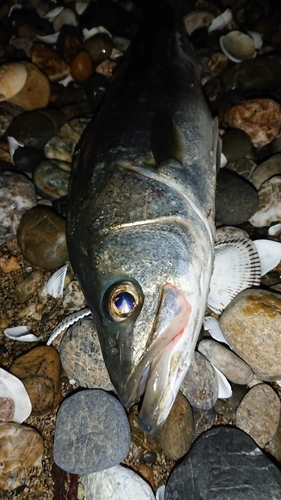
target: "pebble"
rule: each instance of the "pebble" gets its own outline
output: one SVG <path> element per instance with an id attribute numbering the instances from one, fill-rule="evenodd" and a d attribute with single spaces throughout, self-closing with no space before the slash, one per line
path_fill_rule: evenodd
<path id="1" fill-rule="evenodd" d="M 87 39 L 84 43 L 84 47 L 88 52 L 91 56 L 94 65 L 97 65 L 109 58 L 112 50 L 112 42 L 109 36 L 105 33 L 99 33 Z"/>
<path id="2" fill-rule="evenodd" d="M 165 500 L 188 500 L 192 499 L 213 500 L 217 499 L 224 500 L 251 500 L 255 498 L 261 500 L 273 500 L 281 497 L 281 472 L 257 446 L 255 442 L 245 433 L 241 430 L 229 427 L 216 427 L 200 435 L 187 455 L 174 469 L 169 478 L 165 491 Z"/>
<path id="3" fill-rule="evenodd" d="M 188 452 L 192 443 L 194 436 L 194 429 L 192 409 L 184 395 L 179 392 L 168 417 L 157 435 L 157 439 L 165 454 L 172 460 L 178 460 Z"/>
<path id="4" fill-rule="evenodd" d="M 281 406 L 279 397 L 272 387 L 266 384 L 257 384 L 249 390 L 238 407 L 236 413 L 236 426 L 251 436 L 260 447 L 264 447 L 274 436 L 277 431 L 280 417 L 280 412 Z"/>
<path id="5" fill-rule="evenodd" d="M 74 118 L 66 123 L 52 139 L 46 144 L 45 149 L 45 155 L 49 158 L 53 158 L 69 162 L 70 164 L 72 161 L 72 156 L 76 145 L 81 135 L 84 130 L 90 119 L 88 118 Z"/>
<path id="6" fill-rule="evenodd" d="M 249 220 L 252 225 L 256 227 L 269 226 L 273 222 L 281 220 L 281 175 L 275 176 L 264 182 L 258 192 L 259 198 L 259 205 L 257 210 Z"/>
<path id="7" fill-rule="evenodd" d="M 247 221 L 257 210 L 259 202 L 258 194 L 255 188 L 241 176 L 225 168 L 220 170 L 217 178 L 216 199 L 216 220 L 217 224 L 228 225 L 238 225 Z"/>
<path id="8" fill-rule="evenodd" d="M 15 151 L 13 156 L 13 160 L 17 168 L 27 173 L 32 173 L 37 165 L 45 156 L 43 151 L 39 149 L 26 146 L 28 147 L 18 147 Z"/>
<path id="9" fill-rule="evenodd" d="M 11 239 L 15 238 L 19 224 L 23 214 L 37 204 L 35 189 L 31 181 L 26 177 L 17 173 L 11 172 L 0 172 L 0 218 L 1 222 L 0 229 L 0 245 Z"/>
<path id="10" fill-rule="evenodd" d="M 242 130 L 238 129 L 229 129 L 222 135 L 222 152 L 226 157 L 228 162 L 233 162 L 242 158 L 243 158 L 252 153 L 252 145 L 251 140 L 248 134 Z"/>
<path id="11" fill-rule="evenodd" d="M 214 370 L 211 364 L 199 352 L 195 352 L 188 371 L 180 389 L 191 405 L 192 407 L 201 409 L 208 410 L 214 406 L 218 396 L 218 381 Z"/>
<path id="12" fill-rule="evenodd" d="M 257 166 L 256 162 L 250 159 L 242 158 L 242 159 L 234 161 L 235 162 L 228 162 L 227 167 L 228 170 L 232 170 L 236 172 L 239 175 L 250 181 L 252 180 L 252 175 Z"/>
<path id="13" fill-rule="evenodd" d="M 36 292 L 42 284 L 44 278 L 44 274 L 39 270 L 30 272 L 28 275 L 22 282 L 18 283 L 15 287 L 15 294 L 16 298 L 19 303 L 23 303 L 29 300 Z"/>
<path id="14" fill-rule="evenodd" d="M 33 179 L 36 189 L 40 196 L 46 199 L 54 200 L 63 196 L 66 196 L 68 191 L 68 185 L 70 176 L 71 164 L 64 161 L 58 160 L 44 159 L 38 164 L 34 170 L 33 175 Z"/>
<path id="15" fill-rule="evenodd" d="M 20 270 L 21 268 L 17 258 L 14 256 L 8 253 L 5 253 L 1 255 L 0 260 L 0 266 L 1 270 L 5 273 L 11 273 L 9 272 Z"/>
<path id="16" fill-rule="evenodd" d="M 1 440 L 0 455 L 1 470 L 0 479 L 0 488 L 4 490 L 12 491 L 28 482 L 28 476 L 32 468 L 41 465 L 43 453 L 43 440 L 40 434 L 33 428 L 14 423 L 7 423 L 0 422 L 0 442 Z"/>
<path id="17" fill-rule="evenodd" d="M 9 99 L 9 101 L 19 106 L 25 110 L 32 110 L 45 107 L 48 103 L 50 98 L 50 86 L 48 78 L 33 64 L 29 62 L 23 62 L 24 65 L 27 71 L 27 78 L 23 87 L 19 92 Z"/>
<path id="18" fill-rule="evenodd" d="M 31 53 L 31 57 L 32 63 L 36 65 L 48 78 L 52 82 L 57 82 L 62 80 L 68 76 L 70 72 L 70 68 L 57 53 L 48 46 L 42 43 L 36 43 L 32 45 Z"/>
<path id="19" fill-rule="evenodd" d="M 85 319 L 76 323 L 69 329 L 62 339 L 60 346 L 60 356 L 63 367 L 69 378 L 77 380 L 80 386 L 90 388 L 100 388 L 109 391 L 114 391 L 102 354 L 95 324 L 92 320 Z"/>
<path id="20" fill-rule="evenodd" d="M 64 293 L 63 303 L 62 305 L 64 309 L 71 313 L 84 308 L 87 307 L 87 304 L 83 293 L 77 281 L 76 280 L 72 280 L 67 287 Z"/>
<path id="21" fill-rule="evenodd" d="M 65 264 L 68 259 L 68 255 L 66 243 L 65 228 L 65 220 L 48 207 L 38 206 L 26 212 L 22 218 L 18 228 L 17 236 L 20 249 L 25 258 L 33 265 L 41 269 L 54 269 Z"/>
<path id="22" fill-rule="evenodd" d="M 227 377 L 227 379 L 236 384 L 245 385 L 249 384 L 252 380 L 254 376 L 253 372 L 249 365 L 246 363 L 233 352 L 220 343 L 210 339 L 203 339 L 199 344 L 198 348 L 199 352 L 205 356 L 209 361 L 211 363 Z"/>
<path id="23" fill-rule="evenodd" d="M 70 73 L 75 82 L 84 83 L 93 72 L 94 70 L 93 62 L 90 53 L 86 50 L 80 50 L 75 56 L 72 60 L 70 64 Z"/>
<path id="24" fill-rule="evenodd" d="M 59 32 L 59 36 L 56 45 L 56 51 L 62 58 L 65 62 L 69 64 L 76 54 L 78 50 L 82 49 L 83 41 L 83 36 L 80 28 L 73 26 L 64 24 Z"/>
<path id="25" fill-rule="evenodd" d="M 111 468 L 118 464 L 128 455 L 130 447 L 130 428 L 125 410 L 116 398 L 104 391 L 97 389 L 92 389 L 79 392 L 64 400 L 57 415 L 54 443 L 54 459 L 57 465 L 67 471 L 80 474 L 87 474 Z"/>
<path id="26" fill-rule="evenodd" d="M 24 111 L 19 107 L 11 103 L 6 101 L 2 101 L 1 103 L 0 101 L 0 135 L 3 135 L 14 118 Z"/>
<path id="27" fill-rule="evenodd" d="M 117 465 L 109 469 L 91 474 L 81 476 L 82 483 L 85 489 L 85 495 L 88 500 L 135 500 L 136 498 L 139 500 L 155 500 L 155 497 L 151 488 L 140 476 L 128 468 L 119 465 Z"/>
<path id="28" fill-rule="evenodd" d="M 248 363 L 256 375 L 263 380 L 268 381 L 281 380 L 281 367 L 280 363 L 281 351 L 281 299 L 280 294 L 260 289 L 249 289 L 240 293 L 230 304 L 222 314 L 219 321 L 222 332 L 225 338 L 235 352 Z"/>
<path id="29" fill-rule="evenodd" d="M 26 353 L 18 357 L 12 364 L 10 368 L 11 373 L 20 379 L 23 383 L 31 400 L 32 406 L 32 413 L 38 415 L 44 415 L 52 412 L 57 408 L 61 400 L 60 378 L 61 374 L 61 365 L 59 355 L 55 348 L 47 346 L 37 346 Z"/>
<path id="30" fill-rule="evenodd" d="M 274 138 L 278 136 L 281 125 L 281 105 L 273 100 L 265 98 L 257 98 L 255 99 L 250 99 L 232 106 L 224 115 L 224 122 L 231 127 L 244 130 L 250 137 L 254 146 L 263 146 L 271 142 Z"/>
<path id="31" fill-rule="evenodd" d="M 281 175 L 281 153 L 272 156 L 257 167 L 253 173 L 251 180 L 256 189 L 259 189 L 263 183 L 269 179 L 274 176 Z"/>
<path id="32" fill-rule="evenodd" d="M 52 121 L 48 117 L 37 111 L 30 111 L 21 114 L 15 118 L 7 129 L 6 136 L 11 136 L 20 141 L 26 146 L 37 148 L 43 148 L 48 141 L 53 137 L 54 133 L 54 127 Z"/>

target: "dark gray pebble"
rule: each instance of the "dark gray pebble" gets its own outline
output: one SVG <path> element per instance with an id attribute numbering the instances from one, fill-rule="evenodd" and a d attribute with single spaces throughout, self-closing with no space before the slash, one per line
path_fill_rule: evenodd
<path id="1" fill-rule="evenodd" d="M 119 401 L 103 390 L 93 389 L 79 392 L 71 396 L 62 403 L 57 416 L 54 443 L 54 459 L 57 465 L 63 469 L 72 473 L 87 474 L 107 469 L 120 463 L 129 453 L 130 443 L 130 428 L 126 413 Z"/>
<path id="2" fill-rule="evenodd" d="M 218 397 L 218 383 L 216 373 L 211 364 L 203 355 L 195 351 L 191 364 L 180 389 L 193 407 L 205 410 L 208 410 L 214 406 Z"/>
<path id="3" fill-rule="evenodd" d="M 55 133 L 55 130 L 52 121 L 45 115 L 36 111 L 27 111 L 15 117 L 9 126 L 6 132 L 6 136 L 11 136 L 24 143 L 25 146 L 29 146 L 37 148 L 43 148 L 48 141 L 52 138 Z"/>
<path id="4" fill-rule="evenodd" d="M 18 147 L 15 151 L 13 156 L 13 160 L 17 168 L 25 172 L 32 173 L 39 162 L 45 157 L 44 152 L 40 149 L 35 148 L 31 147 Z"/>
<path id="5" fill-rule="evenodd" d="M 276 500 L 281 498 L 281 472 L 257 446 L 255 442 L 244 432 L 230 427 L 216 427 L 202 434 L 196 441 L 189 452 L 180 464 L 173 471 L 168 481 L 165 492 L 165 500 L 252 500 L 256 499 L 263 500 Z"/>

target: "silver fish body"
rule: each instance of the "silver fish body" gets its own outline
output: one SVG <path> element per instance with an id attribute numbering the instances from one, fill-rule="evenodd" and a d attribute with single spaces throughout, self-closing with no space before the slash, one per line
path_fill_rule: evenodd
<path id="1" fill-rule="evenodd" d="M 76 153 L 69 193 L 69 207 L 67 236 L 70 259 L 94 317 L 105 362 L 118 395 L 124 406 L 129 407 L 144 394 L 140 415 L 140 424 L 146 432 L 153 433 L 166 419 L 191 361 L 204 316 L 214 260 L 214 204 L 216 177 L 216 159 L 217 131 L 201 88 L 199 71 L 193 52 L 173 5 L 159 1 L 157 13 L 145 22 L 145 29 L 137 35 L 124 59 L 98 114 L 82 138 Z"/>

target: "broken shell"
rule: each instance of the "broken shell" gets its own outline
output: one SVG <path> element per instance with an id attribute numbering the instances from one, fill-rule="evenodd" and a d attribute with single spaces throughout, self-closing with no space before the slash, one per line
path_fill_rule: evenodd
<path id="1" fill-rule="evenodd" d="M 203 327 L 204 325 L 204 330 L 208 331 L 213 339 L 219 342 L 229 345 L 222 332 L 219 324 L 218 320 L 211 316 L 207 316 L 204 318 Z"/>
<path id="2" fill-rule="evenodd" d="M 221 48 L 224 53 L 231 61 L 236 62 L 240 62 L 246 59 L 252 58 L 256 56 L 256 52 L 254 42 L 252 37 L 247 34 L 237 30 L 232 30 L 228 34 L 220 36 L 220 44 Z"/>
<path id="3" fill-rule="evenodd" d="M 0 367 L 0 402 L 3 403 L 4 401 L 12 403 L 10 407 L 11 413 L 8 408 L 5 413 L 5 408 L 3 408 L 3 404 L 1 404 L 0 409 L 1 421 L 12 421 L 17 423 L 21 423 L 26 420 L 29 416 L 31 412 L 32 408 L 31 402 L 27 392 L 22 382 L 16 377 Z"/>
<path id="4" fill-rule="evenodd" d="M 159 487 L 156 492 L 156 500 L 164 500 L 165 496 L 165 485 L 163 485 Z"/>
<path id="5" fill-rule="evenodd" d="M 6 328 L 4 331 L 5 336 L 10 339 L 13 340 L 28 342 L 35 342 L 39 340 L 35 335 L 31 333 L 29 329 L 25 326 L 18 326 L 16 327 Z"/>
<path id="6" fill-rule="evenodd" d="M 281 223 L 274 223 L 269 227 L 268 232 L 268 234 L 272 236 L 279 236 L 281 232 Z"/>
<path id="7" fill-rule="evenodd" d="M 64 283 L 67 270 L 68 266 L 68 264 L 66 264 L 55 272 L 50 278 L 45 286 L 47 293 L 55 298 L 59 298 L 63 296 Z"/>
<path id="8" fill-rule="evenodd" d="M 18 140 L 11 136 L 8 136 L 7 138 L 9 146 L 9 149 L 10 157 L 13 158 L 14 154 L 18 147 L 23 147 L 24 145 L 25 144 L 21 141 L 18 141 Z"/>
<path id="9" fill-rule="evenodd" d="M 263 43 L 263 39 L 261 34 L 257 32 L 253 31 L 248 31 L 248 33 L 251 37 L 252 38 L 254 43 L 255 49 L 259 50 L 262 47 Z"/>
<path id="10" fill-rule="evenodd" d="M 232 389 L 230 384 L 224 374 L 219 370 L 211 363 L 211 364 L 215 371 L 217 376 L 218 384 L 218 398 L 221 399 L 227 399 L 231 397 L 232 395 Z"/>
<path id="11" fill-rule="evenodd" d="M 15 95 L 22 89 L 26 81 L 27 77 L 27 70 L 24 64 L 12 62 L 0 66 L 0 101 L 12 98 Z"/>
<path id="12" fill-rule="evenodd" d="M 253 242 L 258 252 L 261 265 L 261 277 L 273 269 L 278 265 L 281 260 L 281 243 L 275 241 L 269 240 L 262 239 L 253 241 Z"/>

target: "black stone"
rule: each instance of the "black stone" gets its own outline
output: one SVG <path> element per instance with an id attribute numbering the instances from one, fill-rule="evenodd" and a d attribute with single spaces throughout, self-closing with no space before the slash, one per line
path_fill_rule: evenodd
<path id="1" fill-rule="evenodd" d="M 39 162 L 45 158 L 44 152 L 40 149 L 29 147 L 18 147 L 13 155 L 13 159 L 16 166 L 18 168 L 22 171 L 32 173 Z"/>
<path id="2" fill-rule="evenodd" d="M 101 103 L 105 93 L 108 87 L 109 83 L 108 79 L 103 75 L 97 73 L 93 73 L 93 74 L 89 76 L 84 85 L 86 93 L 87 98 L 94 112 L 98 108 Z"/>
<path id="3" fill-rule="evenodd" d="M 15 117 L 9 126 L 5 134 L 7 137 L 11 136 L 24 143 L 24 145 L 36 148 L 43 148 L 48 141 L 53 137 L 55 130 L 52 121 L 45 115 L 36 111 L 27 111 Z"/>
<path id="4" fill-rule="evenodd" d="M 257 446 L 255 442 L 244 432 L 232 427 L 215 427 L 201 435 L 195 442 L 189 452 L 179 465 L 173 470 L 167 484 L 165 492 L 165 500 L 274 500 L 281 499 L 281 472 Z"/>

